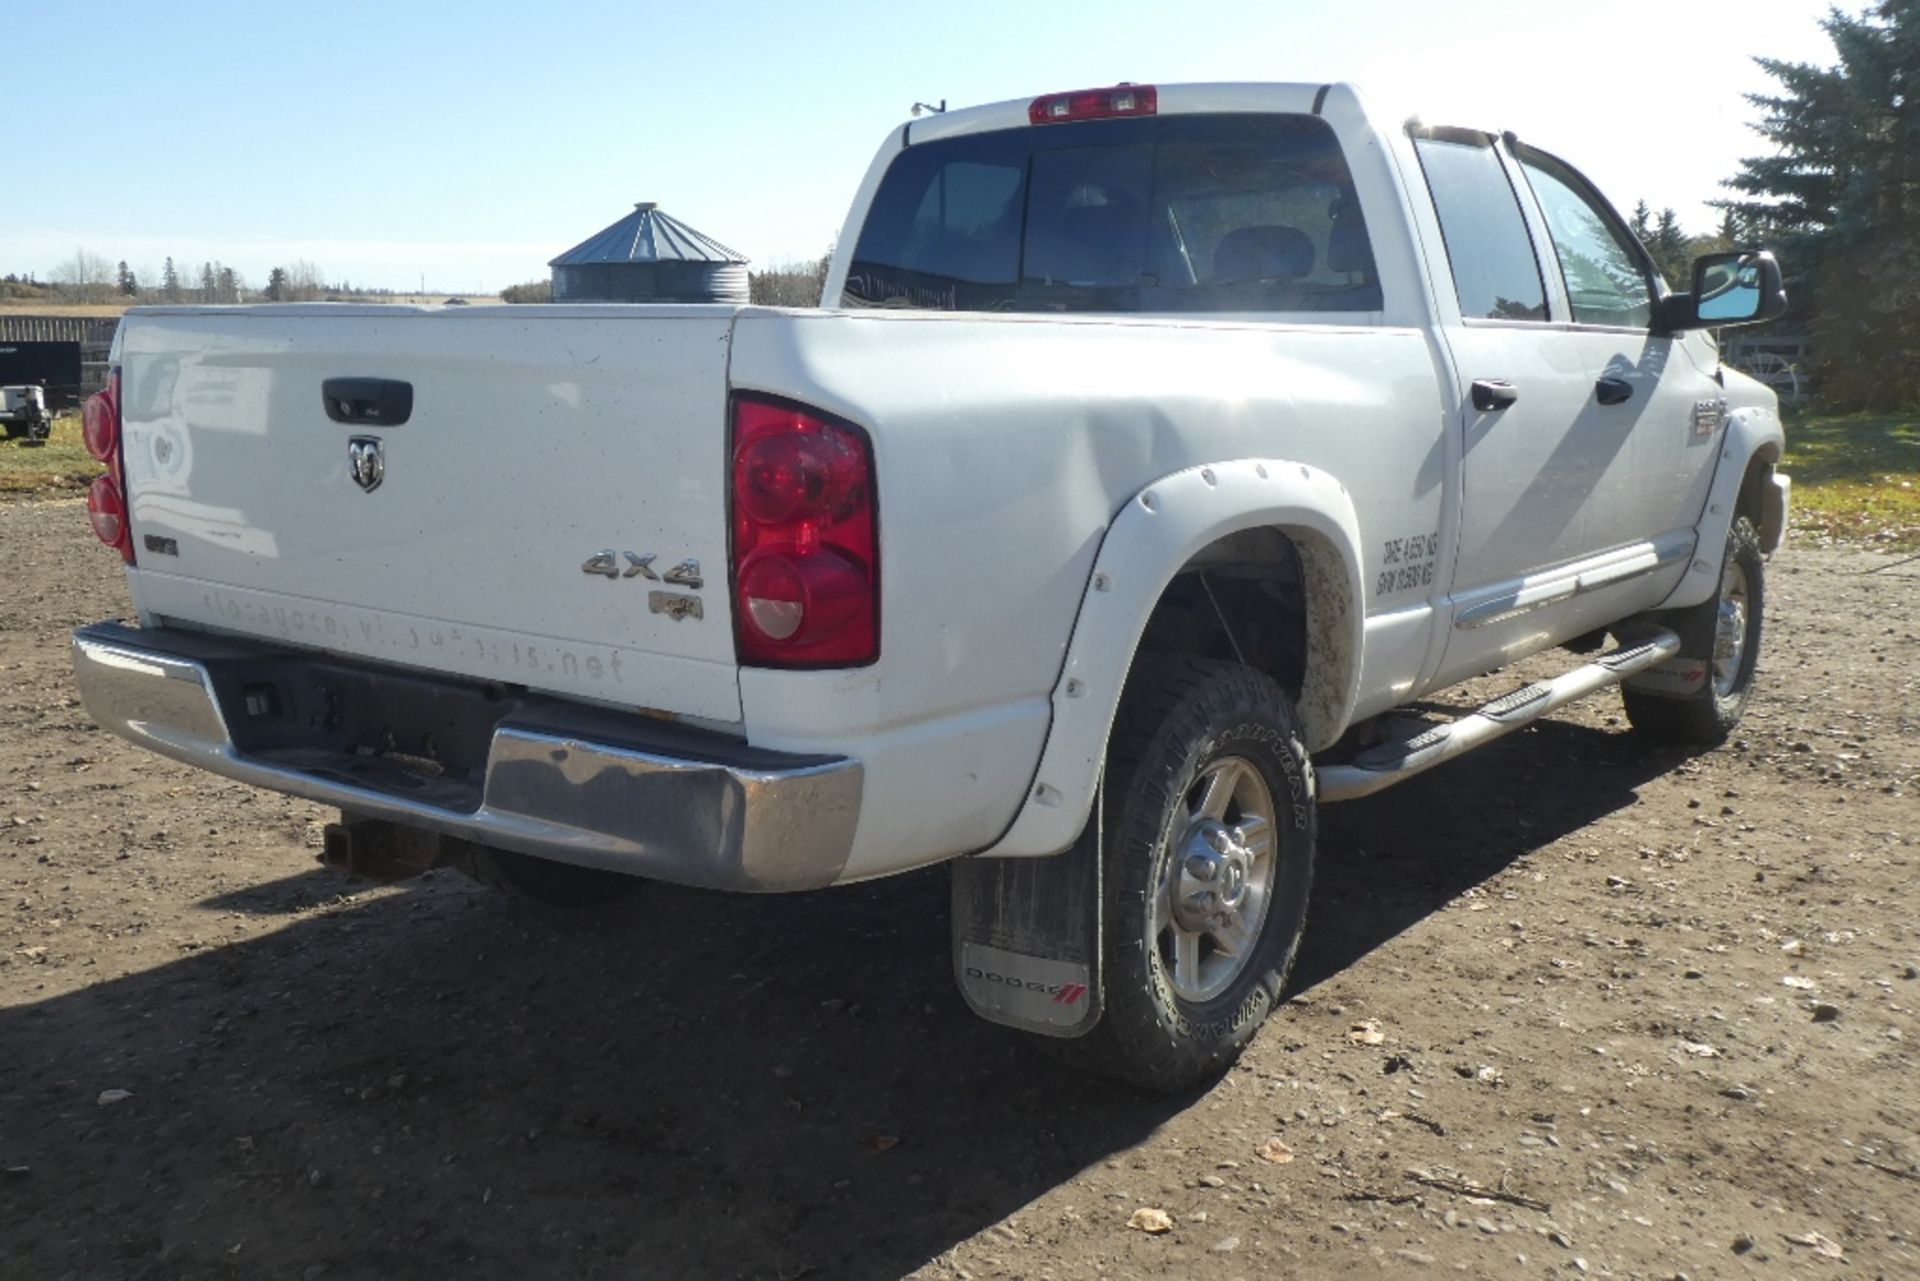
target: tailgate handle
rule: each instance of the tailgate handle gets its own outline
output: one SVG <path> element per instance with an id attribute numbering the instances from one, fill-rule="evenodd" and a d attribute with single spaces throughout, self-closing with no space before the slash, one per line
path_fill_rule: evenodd
<path id="1" fill-rule="evenodd" d="M 323 402 L 328 417 L 337 422 L 358 426 L 362 425 L 397 426 L 406 422 L 410 416 L 413 402 L 413 388 L 409 382 L 376 378 L 348 377 L 325 379 L 322 388 Z"/>

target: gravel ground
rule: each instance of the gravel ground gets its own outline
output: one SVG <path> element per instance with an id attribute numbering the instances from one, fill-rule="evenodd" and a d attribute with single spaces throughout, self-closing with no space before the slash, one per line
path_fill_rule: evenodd
<path id="1" fill-rule="evenodd" d="M 1629 735 L 1609 694 L 1377 798 L 1325 811 L 1319 888 L 1293 996 L 1236 1070 L 1204 1093 L 1157 1100 L 1072 1075 L 965 1012 L 948 973 L 944 875 L 936 872 L 816 895 L 744 899 L 661 887 L 584 921 L 523 908 L 445 873 L 371 890 L 314 867 L 323 810 L 175 767 L 93 729 L 71 693 L 64 642 L 71 626 L 126 611 L 118 569 L 70 502 L 0 504 L 0 1276 L 66 1277 L 1150 1278 L 1920 1276 L 1920 1096 L 1915 1090 L 1920 951 L 1911 882 L 1920 827 L 1920 563 L 1830 548 L 1790 550 L 1776 561 L 1761 690 L 1735 743 L 1699 757 L 1646 747 Z"/>

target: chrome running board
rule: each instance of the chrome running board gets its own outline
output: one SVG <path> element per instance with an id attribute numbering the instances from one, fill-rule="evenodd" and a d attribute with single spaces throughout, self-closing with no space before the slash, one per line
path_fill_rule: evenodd
<path id="1" fill-rule="evenodd" d="M 1450 722 L 1431 726 L 1410 739 L 1381 744 L 1367 749 L 1349 763 L 1317 768 L 1319 801 L 1348 800 L 1370 795 L 1450 760 L 1537 720 L 1571 702 L 1672 658 L 1680 649 L 1680 639 L 1670 630 L 1660 629 L 1552 679 L 1524 686 Z"/>

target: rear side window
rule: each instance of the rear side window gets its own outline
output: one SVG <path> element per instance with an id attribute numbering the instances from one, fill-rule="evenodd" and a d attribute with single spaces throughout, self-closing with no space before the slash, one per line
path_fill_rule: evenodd
<path id="1" fill-rule="evenodd" d="M 1382 306 L 1373 255 L 1348 168 L 1329 125 L 1312 116 L 1177 116 L 1041 126 L 911 146 L 892 163 L 875 196 L 850 267 L 844 305 L 1031 312 L 1368 311 Z"/>
<path id="2" fill-rule="evenodd" d="M 1491 144 L 1420 137 L 1414 141 L 1440 223 L 1463 318 L 1540 321 L 1548 320 L 1544 284 L 1517 197 Z"/>

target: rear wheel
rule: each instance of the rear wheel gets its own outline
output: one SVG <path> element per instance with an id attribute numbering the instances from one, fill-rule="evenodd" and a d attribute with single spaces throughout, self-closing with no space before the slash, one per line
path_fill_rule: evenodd
<path id="1" fill-rule="evenodd" d="M 1271 680 L 1235 663 L 1146 659 L 1124 696 L 1107 764 L 1105 875 L 1108 899 L 1103 962 L 1104 1018 L 1086 1038 L 1060 1044 L 1077 1062 L 1145 1088 L 1176 1091 L 1203 1081 L 1231 1066 L 1275 1006 L 1301 940 L 1312 874 L 1315 822 L 1310 768 L 1286 694 Z"/>
<path id="2" fill-rule="evenodd" d="M 584 910 L 610 905 L 632 896 L 644 882 L 642 878 L 534 857 L 493 847 L 473 846 L 458 863 L 459 870 L 476 882 L 524 900 L 563 910 Z"/>
<path id="3" fill-rule="evenodd" d="M 1752 690 L 1763 632 L 1764 562 L 1756 530 L 1746 517 L 1739 517 L 1729 533 L 1720 584 L 1713 597 L 1697 605 L 1658 618 L 1681 638 L 1680 654 L 1645 677 L 1630 679 L 1622 689 L 1625 712 L 1635 730 L 1659 740 L 1710 745 L 1721 743 L 1738 724 Z"/>

